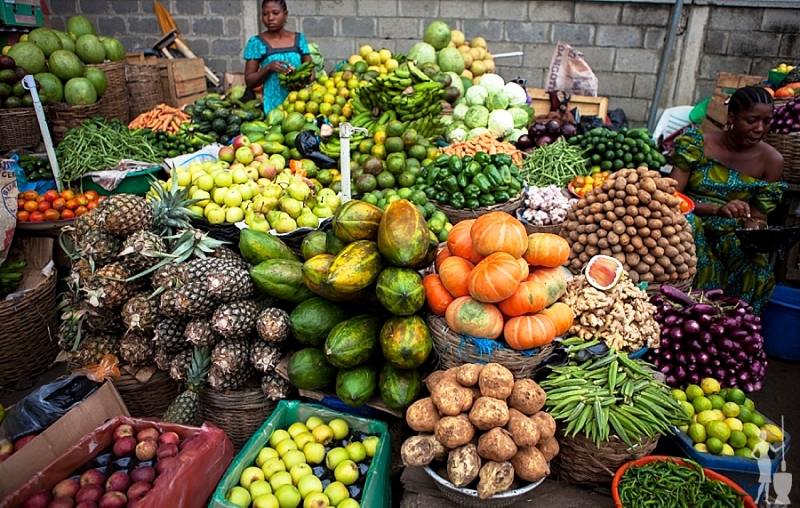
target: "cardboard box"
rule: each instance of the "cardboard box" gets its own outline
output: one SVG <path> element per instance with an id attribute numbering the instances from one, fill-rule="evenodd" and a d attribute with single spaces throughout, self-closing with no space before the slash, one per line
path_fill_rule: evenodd
<path id="1" fill-rule="evenodd" d="M 569 100 L 570 110 L 576 107 L 582 116 L 596 116 L 604 120 L 607 115 L 609 101 L 607 97 L 589 97 L 572 95 Z M 532 100 L 531 106 L 534 110 L 536 115 L 543 115 L 550 112 L 550 99 L 549 95 L 544 89 L 534 88 L 526 88 L 527 92 Z"/>
<path id="2" fill-rule="evenodd" d="M 3 0 L 0 4 L 0 23 L 10 25 L 37 27 L 43 26 L 44 22 L 43 12 L 41 6 L 41 0 Z"/>
<path id="3" fill-rule="evenodd" d="M 178 107 L 192 102 L 201 96 L 206 94 L 207 88 L 205 74 L 205 65 L 203 59 L 199 58 L 191 59 L 159 59 L 159 64 L 163 90 L 166 103 L 174 107 Z"/>
<path id="4" fill-rule="evenodd" d="M 235 86 L 245 86 L 245 73 L 225 73 L 223 79 L 223 87 L 224 93 L 228 93 L 229 89 Z"/>
<path id="5" fill-rule="evenodd" d="M 79 405 L 71 410 L 19 451 L 0 464 L 0 499 L 4 498 L 21 487 L 37 473 L 59 457 L 85 435 L 104 423 L 108 419 L 119 415 L 130 416 L 118 392 L 111 381 L 106 381 L 103 385 Z"/>
<path id="6" fill-rule="evenodd" d="M 749 86 L 761 84 L 767 78 L 762 76 L 758 76 L 720 72 L 711 98 L 707 106 L 706 117 L 701 126 L 704 131 L 717 131 L 723 129 L 727 121 L 727 106 L 725 103 L 732 93 L 737 89 L 745 86 Z"/>

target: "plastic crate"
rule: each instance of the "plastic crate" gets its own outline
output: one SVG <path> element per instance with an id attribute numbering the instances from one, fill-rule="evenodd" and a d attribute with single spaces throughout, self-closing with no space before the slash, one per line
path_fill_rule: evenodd
<path id="1" fill-rule="evenodd" d="M 132 194 L 140 196 L 144 196 L 150 189 L 151 185 L 151 180 L 150 176 L 156 177 L 159 172 L 164 169 L 160 166 L 157 166 L 144 170 L 131 173 L 112 191 L 108 191 L 93 181 L 91 177 L 83 177 L 81 180 L 81 185 L 84 192 L 91 190 L 95 191 L 102 196 L 108 196 L 114 194 Z"/>
<path id="2" fill-rule="evenodd" d="M 234 504 L 226 500 L 225 496 L 229 489 L 238 485 L 242 471 L 253 464 L 262 447 L 268 446 L 268 440 L 274 430 L 287 427 L 297 421 L 305 421 L 312 416 L 317 416 L 326 421 L 337 418 L 344 419 L 352 429 L 379 436 L 380 440 L 374 456 L 366 475 L 366 479 L 360 503 L 362 507 L 377 508 L 389 508 L 391 504 L 391 487 L 389 479 L 391 440 L 387 425 L 383 422 L 361 418 L 329 409 L 319 405 L 307 404 L 296 401 L 280 401 L 278 405 L 269 418 L 246 444 L 236 457 L 218 485 L 208 508 L 238 508 Z"/>
<path id="3" fill-rule="evenodd" d="M 727 477 L 740 486 L 759 504 L 762 500 L 757 498 L 759 487 L 760 472 L 757 460 L 741 457 L 716 455 L 698 451 L 694 448 L 694 444 L 687 434 L 673 427 L 674 435 L 670 437 L 682 451 L 685 457 L 695 461 L 705 468 L 711 469 Z M 769 455 L 771 460 L 770 477 L 776 473 L 782 459 L 789 449 L 791 441 L 790 435 L 784 429 L 784 447 L 779 447 L 775 442 L 771 447 Z M 767 423 L 773 424 L 775 423 L 765 418 Z"/>
<path id="4" fill-rule="evenodd" d="M 44 17 L 40 2 L 40 0 L 5 0 L 0 3 L 0 23 L 8 25 L 24 26 L 29 27 L 39 27 L 43 26 Z"/>

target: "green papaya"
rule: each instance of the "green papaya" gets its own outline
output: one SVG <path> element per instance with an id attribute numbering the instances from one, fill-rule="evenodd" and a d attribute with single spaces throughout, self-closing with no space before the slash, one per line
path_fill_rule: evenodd
<path id="1" fill-rule="evenodd" d="M 302 275 L 307 287 L 316 294 L 334 302 L 359 301 L 370 300 L 374 296 L 367 290 L 363 290 L 350 293 L 345 293 L 335 290 L 327 281 L 329 268 L 335 256 L 328 254 L 319 254 L 304 262 L 302 268 Z"/>
<path id="2" fill-rule="evenodd" d="M 346 243 L 337 237 L 333 231 L 334 230 L 328 230 L 326 233 L 326 251 L 328 254 L 335 255 L 339 253 L 346 245 Z"/>
<path id="3" fill-rule="evenodd" d="M 422 365 L 428 358 L 433 347 L 433 343 L 429 328 L 423 319 L 417 315 L 403 317 L 399 316 L 391 318 L 384 323 L 380 333 L 380 342 L 384 358 L 395 367 L 402 369 L 414 369 Z"/>
<path id="4" fill-rule="evenodd" d="M 296 260 L 272 259 L 263 262 L 250 269 L 250 275 L 256 288 L 265 295 L 294 303 L 299 303 L 314 297 L 314 293 L 306 286 L 302 274 L 302 263 Z"/>
<path id="5" fill-rule="evenodd" d="M 366 202 L 358 200 L 351 200 L 339 207 L 333 217 L 332 222 L 332 228 L 336 236 L 345 242 L 353 242 L 359 240 L 376 240 L 383 212 L 380 208 Z"/>
<path id="6" fill-rule="evenodd" d="M 386 406 L 397 411 L 402 411 L 410 405 L 418 398 L 422 385 L 420 373 L 416 369 L 412 370 L 404 370 L 398 369 L 388 363 L 382 367 L 379 379 L 379 390 L 383 401 Z"/>
<path id="7" fill-rule="evenodd" d="M 382 271 L 377 280 L 376 289 L 377 298 L 383 305 L 388 310 L 393 314 L 401 316 L 409 316 L 420 310 L 425 302 L 425 289 L 422 283 L 422 278 L 415 270 L 408 268 L 399 268 L 391 267 Z"/>
<path id="8" fill-rule="evenodd" d="M 366 403 L 373 395 L 377 389 L 378 379 L 378 372 L 376 367 L 368 365 L 361 365 L 351 368 L 339 370 L 336 377 L 336 396 L 351 407 L 357 407 Z"/>
<path id="9" fill-rule="evenodd" d="M 319 390 L 331 384 L 335 379 L 337 373 L 336 368 L 327 362 L 324 352 L 317 348 L 305 348 L 294 354 L 289 361 L 287 368 L 289 380 L 294 386 L 300 389 L 311 390 Z"/>
<path id="10" fill-rule="evenodd" d="M 381 321 L 378 317 L 371 315 L 362 315 L 341 322 L 332 329 L 325 342 L 324 351 L 329 363 L 340 368 L 347 368 L 356 366 L 369 359 L 378 348 L 381 325 Z"/>
<path id="11" fill-rule="evenodd" d="M 425 261 L 428 250 L 430 234 L 424 217 L 413 203 L 407 200 L 401 199 L 389 204 L 383 215 L 379 225 L 377 239 L 378 247 L 382 255 L 393 265 L 401 267 L 418 267 Z"/>
<path id="12" fill-rule="evenodd" d="M 334 326 L 342 322 L 348 317 L 348 313 L 341 307 L 332 302 L 320 297 L 315 297 L 300 303 L 291 313 L 289 319 L 290 330 L 300 343 L 309 346 L 321 347 Z"/>
<path id="13" fill-rule="evenodd" d="M 383 260 L 378 250 L 376 243 L 368 240 L 359 240 L 347 245 L 335 256 L 330 265 L 326 282 L 335 290 L 344 293 L 352 293 L 369 287 L 377 278 L 383 267 Z"/>
<path id="14" fill-rule="evenodd" d="M 240 233 L 239 248 L 242 255 L 246 261 L 252 265 L 256 265 L 265 261 L 272 259 L 284 259 L 288 260 L 299 261 L 297 257 L 287 245 L 280 239 L 266 232 L 257 231 L 249 228 L 244 228 Z"/>
<path id="15" fill-rule="evenodd" d="M 308 260 L 317 255 L 327 253 L 326 248 L 327 243 L 326 238 L 327 236 L 325 232 L 319 231 L 315 231 L 308 234 L 303 240 L 301 244 L 301 253 L 304 259 Z"/>

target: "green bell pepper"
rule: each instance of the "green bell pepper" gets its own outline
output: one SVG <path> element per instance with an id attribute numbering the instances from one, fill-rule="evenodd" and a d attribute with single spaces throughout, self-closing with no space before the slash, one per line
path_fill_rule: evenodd
<path id="1" fill-rule="evenodd" d="M 423 189 L 423 190 L 426 195 L 427 198 L 432 199 L 436 195 L 438 191 L 432 186 L 428 186 Z"/>
<path id="2" fill-rule="evenodd" d="M 504 191 L 500 191 L 496 192 L 493 192 L 492 194 L 494 198 L 495 202 L 500 203 L 507 202 L 510 198 L 508 192 Z"/>
<path id="3" fill-rule="evenodd" d="M 517 178 L 520 176 L 518 167 L 514 164 L 509 165 L 509 166 L 512 177 Z"/>
<path id="4" fill-rule="evenodd" d="M 473 157 L 469 155 L 465 156 L 461 159 L 463 165 L 467 166 L 466 165 L 473 161 Z"/>
<path id="5" fill-rule="evenodd" d="M 459 209 L 463 209 L 465 205 L 465 197 L 461 192 L 457 192 L 451 195 L 450 201 L 450 205 L 454 208 Z"/>
<path id="6" fill-rule="evenodd" d="M 471 183 L 465 187 L 463 192 L 465 196 L 468 200 L 471 199 L 477 199 L 481 192 L 480 188 L 475 184 Z"/>
<path id="7" fill-rule="evenodd" d="M 439 172 L 437 176 L 437 179 L 441 181 L 449 177 L 451 174 L 449 167 L 441 167 L 443 168 L 439 168 Z"/>
<path id="8" fill-rule="evenodd" d="M 482 207 L 495 205 L 494 204 L 496 203 L 494 198 L 492 194 L 484 193 L 486 194 L 481 194 L 478 199 L 479 202 Z"/>
<path id="9" fill-rule="evenodd" d="M 456 175 L 456 177 L 457 181 L 460 188 L 463 189 L 467 187 L 470 183 L 471 179 L 467 176 L 465 172 L 461 171 Z"/>
<path id="10" fill-rule="evenodd" d="M 513 178 L 512 178 L 508 186 L 510 191 L 511 191 L 515 194 L 519 193 L 522 187 L 522 184 L 517 179 Z"/>
<path id="11" fill-rule="evenodd" d="M 480 202 L 476 199 L 467 199 L 465 202 L 465 207 L 471 209 L 475 209 L 480 207 Z"/>
<path id="12" fill-rule="evenodd" d="M 483 174 L 487 177 L 492 187 L 498 187 L 504 184 L 502 177 L 497 167 L 492 164 L 486 165 L 483 170 Z"/>
<path id="13" fill-rule="evenodd" d="M 513 162 L 511 156 L 507 154 L 503 153 L 498 153 L 491 156 L 492 163 L 499 166 L 504 165 L 511 165 Z"/>
<path id="14" fill-rule="evenodd" d="M 472 161 L 465 166 L 464 172 L 471 178 L 480 173 L 482 168 L 481 164 L 475 161 Z"/>
<path id="15" fill-rule="evenodd" d="M 461 159 L 458 156 L 454 155 L 450 157 L 449 166 L 451 173 L 456 174 L 461 172 L 463 167 Z"/>
<path id="16" fill-rule="evenodd" d="M 502 165 L 500 168 L 500 172 L 503 182 L 505 185 L 509 185 L 511 183 L 512 177 L 509 166 L 507 165 Z"/>
<path id="17" fill-rule="evenodd" d="M 458 182 L 456 176 L 451 175 L 442 181 L 442 185 L 443 189 L 453 195 L 461 190 L 460 186 L 459 188 Z"/>
<path id="18" fill-rule="evenodd" d="M 478 162 L 481 166 L 485 166 L 491 162 L 491 158 L 489 154 L 485 152 L 477 152 L 473 158 L 473 160 Z"/>
<path id="19" fill-rule="evenodd" d="M 450 156 L 443 154 L 438 157 L 434 160 L 434 164 L 435 166 L 440 168 L 447 167 L 449 164 Z"/>
<path id="20" fill-rule="evenodd" d="M 481 193 L 486 193 L 490 192 L 491 185 L 487 177 L 483 173 L 479 173 L 473 178 L 472 183 L 476 185 L 479 189 Z"/>
<path id="21" fill-rule="evenodd" d="M 445 191 L 441 191 L 436 194 L 436 201 L 437 201 L 442 204 L 449 204 L 450 202 L 450 194 Z"/>
<path id="22" fill-rule="evenodd" d="M 438 176 L 440 168 L 435 166 L 431 166 L 427 172 L 426 178 L 426 182 L 428 186 L 432 186 L 438 180 Z"/>

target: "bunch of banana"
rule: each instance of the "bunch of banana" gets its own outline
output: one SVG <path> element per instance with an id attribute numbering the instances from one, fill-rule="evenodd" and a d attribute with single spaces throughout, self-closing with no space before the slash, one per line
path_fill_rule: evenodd
<path id="1" fill-rule="evenodd" d="M 412 62 L 405 62 L 392 73 L 373 80 L 355 91 L 354 110 L 357 114 L 365 110 L 396 111 L 399 121 L 410 121 L 428 115 L 438 115 L 441 111 L 441 100 L 444 95 L 444 89 L 440 83 L 433 81 Z"/>
<path id="2" fill-rule="evenodd" d="M 431 114 L 406 122 L 405 130 L 413 130 L 417 132 L 417 134 L 431 141 L 435 140 L 442 132 L 443 127 L 441 123 L 441 116 L 438 114 Z"/>
<path id="3" fill-rule="evenodd" d="M 23 276 L 22 269 L 26 266 L 26 262 L 23 258 L 12 262 L 7 260 L 0 268 L 0 297 L 4 297 L 13 292 L 22 280 Z"/>
<path id="4" fill-rule="evenodd" d="M 355 127 L 362 127 L 368 130 L 371 135 L 378 131 L 383 129 L 388 122 L 397 120 L 397 113 L 391 110 L 381 112 L 376 108 L 375 110 L 363 112 L 358 114 L 349 121 Z"/>
<path id="5" fill-rule="evenodd" d="M 281 85 L 286 88 L 289 89 L 301 88 L 307 84 L 310 78 L 314 66 L 313 62 L 305 62 L 288 74 L 279 74 L 278 79 Z"/>
<path id="6" fill-rule="evenodd" d="M 338 129 L 336 129 L 333 136 L 326 141 L 320 141 L 320 151 L 324 154 L 335 159 L 339 159 L 341 152 L 341 140 L 338 134 Z M 351 153 L 355 152 L 360 142 L 367 138 L 368 135 L 360 131 L 356 131 L 349 138 Z"/>

